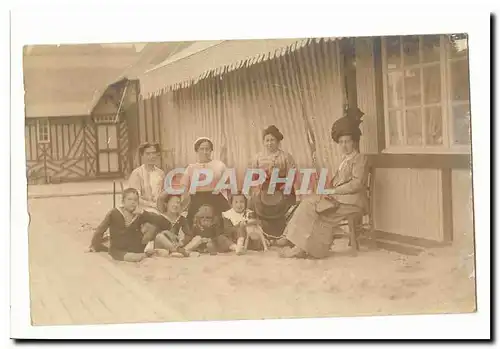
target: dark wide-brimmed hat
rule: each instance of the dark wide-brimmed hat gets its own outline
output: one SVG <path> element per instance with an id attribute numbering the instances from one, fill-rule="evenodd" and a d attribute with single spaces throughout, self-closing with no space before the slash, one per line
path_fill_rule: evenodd
<path id="1" fill-rule="evenodd" d="M 289 208 L 290 202 L 286 197 L 281 191 L 277 190 L 272 194 L 268 194 L 266 190 L 261 190 L 260 193 L 252 197 L 253 204 L 253 208 L 259 217 L 270 219 L 276 219 L 284 217 Z"/>
<path id="2" fill-rule="evenodd" d="M 263 132 L 263 139 L 266 135 L 270 134 L 274 136 L 278 141 L 282 141 L 284 138 L 283 134 L 280 131 L 275 125 L 270 125 L 270 126 L 266 128 Z"/>
<path id="3" fill-rule="evenodd" d="M 362 118 L 364 114 L 359 108 L 350 108 L 345 111 L 345 116 L 335 121 L 332 127 L 331 134 L 332 139 L 337 143 L 339 142 L 339 138 L 342 136 L 348 135 L 352 136 L 353 140 L 357 142 L 361 136 L 361 131 L 359 127 L 362 121 Z"/>

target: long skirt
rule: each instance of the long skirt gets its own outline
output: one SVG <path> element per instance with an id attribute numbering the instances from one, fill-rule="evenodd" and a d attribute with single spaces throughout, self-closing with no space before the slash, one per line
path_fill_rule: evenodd
<path id="1" fill-rule="evenodd" d="M 188 209 L 187 220 L 190 227 L 192 227 L 193 223 L 194 216 L 202 205 L 210 205 L 214 208 L 216 216 L 220 222 L 220 225 L 222 225 L 222 213 L 230 209 L 230 206 L 226 198 L 221 194 L 212 194 L 212 192 L 197 192 L 191 196 L 189 205 Z"/>
<path id="2" fill-rule="evenodd" d="M 318 194 L 304 199 L 297 208 L 285 229 L 284 234 L 289 241 L 315 258 L 325 258 L 329 253 L 334 238 L 335 230 L 339 228 L 339 224 L 350 214 L 363 212 L 362 208 L 352 205 L 341 204 L 336 210 L 328 211 L 318 214 L 314 208 L 319 198 Z"/>

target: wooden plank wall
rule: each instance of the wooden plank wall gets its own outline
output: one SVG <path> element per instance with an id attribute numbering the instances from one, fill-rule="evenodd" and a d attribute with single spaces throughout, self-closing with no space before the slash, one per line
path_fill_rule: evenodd
<path id="1" fill-rule="evenodd" d="M 473 196 L 472 175 L 470 170 L 461 170 L 457 169 L 452 171 L 452 190 L 453 212 L 454 241 L 461 245 L 470 247 L 473 242 L 474 237 L 473 214 Z"/>
<path id="2" fill-rule="evenodd" d="M 375 203 L 374 221 L 376 229 L 392 233 L 441 241 L 455 241 L 472 236 L 472 224 L 471 179 L 469 170 L 459 169 L 449 170 L 454 167 L 467 168 L 470 159 L 465 155 L 459 158 L 454 155 L 442 155 L 441 160 L 437 160 L 437 156 L 380 154 L 379 156 L 382 168 L 377 169 L 374 191 Z M 380 82 L 377 78 L 381 68 L 380 63 L 377 59 L 377 38 L 356 38 L 356 59 L 358 104 L 366 113 L 362 126 L 363 136 L 360 149 L 366 153 L 376 153 L 384 149 L 383 123 L 380 119 L 380 112 L 383 116 L 383 100 L 379 99 L 382 94 Z M 422 161 L 430 168 L 415 168 L 424 167 Z M 451 195 L 452 200 L 447 202 Z"/>
<path id="3" fill-rule="evenodd" d="M 439 241 L 443 240 L 441 193 L 441 172 L 436 169 L 398 169 L 394 168 L 388 169 L 377 169 L 375 180 L 374 195 L 374 211 L 375 229 L 387 232 Z"/>
<path id="4" fill-rule="evenodd" d="M 50 118 L 50 143 L 42 144 L 37 143 L 36 123 L 35 119 L 27 121 L 25 127 L 25 136 L 28 178 L 32 182 L 43 182 L 47 179 L 53 181 L 65 181 L 88 177 L 85 164 L 85 129 L 83 117 L 69 117 L 65 118 Z"/>

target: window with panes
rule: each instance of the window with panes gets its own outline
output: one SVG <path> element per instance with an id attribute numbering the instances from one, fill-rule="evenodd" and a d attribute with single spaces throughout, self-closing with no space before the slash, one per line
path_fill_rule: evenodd
<path id="1" fill-rule="evenodd" d="M 37 133 L 38 143 L 49 143 L 50 141 L 50 127 L 49 120 L 44 118 L 37 120 Z"/>
<path id="2" fill-rule="evenodd" d="M 384 99 L 385 103 L 386 142 L 387 150 L 415 152 L 436 152 L 459 148 L 470 144 L 470 119 L 468 52 L 467 36 L 463 35 L 425 35 L 423 36 L 396 36 L 383 38 Z"/>

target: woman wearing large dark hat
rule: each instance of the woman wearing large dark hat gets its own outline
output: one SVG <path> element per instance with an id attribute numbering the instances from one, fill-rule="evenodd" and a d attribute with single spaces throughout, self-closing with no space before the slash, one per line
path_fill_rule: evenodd
<path id="1" fill-rule="evenodd" d="M 284 235 L 294 247 L 283 249 L 280 256 L 290 258 L 294 257 L 299 258 L 309 256 L 316 258 L 323 258 L 328 256 L 334 237 L 335 231 L 347 215 L 363 212 L 367 207 L 366 182 L 367 178 L 367 167 L 366 157 L 357 151 L 361 133 L 359 127 L 363 113 L 358 108 L 348 109 L 345 116 L 337 120 L 332 126 L 331 137 L 338 145 L 343 155 L 342 160 L 333 178 L 326 188 L 333 189 L 333 194 L 323 195 L 316 194 L 302 200 L 287 226 Z"/>
<path id="2" fill-rule="evenodd" d="M 256 214 L 261 221 L 262 227 L 268 238 L 272 239 L 276 239 L 281 236 L 286 225 L 286 221 L 285 216 L 290 207 L 296 203 L 295 188 L 289 194 L 284 194 L 284 185 L 277 185 L 274 194 L 267 193 L 271 175 L 274 169 L 279 169 L 279 178 L 283 178 L 287 177 L 289 170 L 296 167 L 295 161 L 291 154 L 281 149 L 281 142 L 285 137 L 275 125 L 272 125 L 263 130 L 262 137 L 264 147 L 263 151 L 255 155 L 250 167 L 263 169 L 266 173 L 267 179 L 262 186 L 253 188 L 251 193 L 250 208 L 254 210 Z"/>

